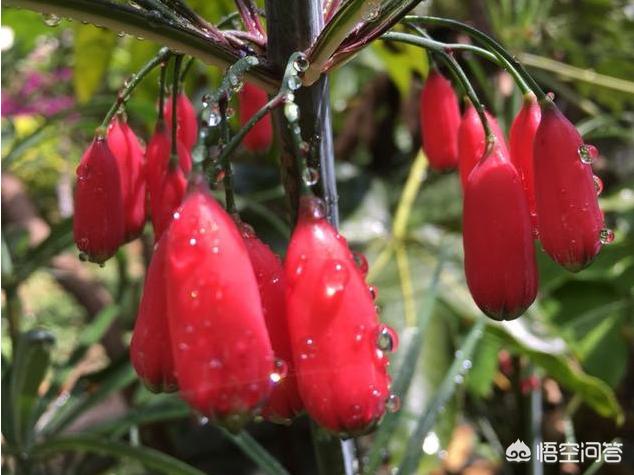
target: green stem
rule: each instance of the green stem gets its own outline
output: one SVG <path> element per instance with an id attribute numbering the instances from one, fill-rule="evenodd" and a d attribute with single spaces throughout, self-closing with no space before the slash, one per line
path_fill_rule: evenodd
<path id="1" fill-rule="evenodd" d="M 196 59 L 196 58 L 192 56 L 188 61 L 183 69 L 181 73 L 179 83 L 180 81 L 180 87 L 182 90 L 183 84 L 184 82 L 186 77 L 193 65 Z"/>
<path id="2" fill-rule="evenodd" d="M 165 62 L 172 53 L 170 52 L 168 48 L 161 48 L 158 54 L 149 61 L 135 74 L 129 79 L 119 93 L 116 100 L 108 111 L 101 124 L 100 128 L 106 129 L 114 116 L 120 108 L 129 98 L 132 93 L 147 75 L 157 66 Z"/>
<path id="3" fill-rule="evenodd" d="M 183 55 L 177 55 L 174 61 L 172 83 L 172 119 L 171 142 L 170 169 L 175 169 L 178 164 L 179 159 L 178 156 L 178 146 L 177 142 L 178 138 L 178 117 L 177 110 L 179 90 L 180 71 L 183 58 Z"/>
<path id="4" fill-rule="evenodd" d="M 196 57 L 207 64 L 225 68 L 239 60 L 240 53 L 227 45 L 211 40 L 201 32 L 185 29 L 173 22 L 160 21 L 132 7 L 106 0 L 7 0 L 4 5 L 19 7 L 100 25 L 116 32 L 122 31 L 134 36 L 149 39 L 172 50 Z M 269 64 L 262 60 L 259 66 L 249 72 L 249 79 L 268 91 L 275 91 L 279 86 L 279 77 L 273 70 Z"/>
<path id="5" fill-rule="evenodd" d="M 519 61 L 492 37 L 477 29 L 464 23 L 454 20 L 443 18 L 428 16 L 406 16 L 404 20 L 406 24 L 438 25 L 459 30 L 471 36 L 484 45 L 491 49 L 494 54 L 499 57 L 501 61 L 505 62 L 512 66 L 530 87 L 541 102 L 547 99 L 547 95 Z"/>
<path id="6" fill-rule="evenodd" d="M 12 351 L 16 351 L 18 339 L 20 334 L 21 308 L 20 300 L 17 291 L 17 287 L 13 286 L 5 288 L 6 304 L 6 312 Z"/>
<path id="7" fill-rule="evenodd" d="M 485 113 L 485 109 L 478 97 L 469 80 L 461 67 L 453 56 L 447 53 L 442 44 L 432 40 L 414 35 L 396 32 L 390 32 L 383 35 L 382 39 L 390 41 L 397 41 L 421 47 L 439 55 L 461 85 L 476 109 L 484 128 L 487 144 L 489 149 L 494 140 L 495 135 L 493 133 Z"/>
<path id="8" fill-rule="evenodd" d="M 224 162 L 232 152 L 233 153 L 240 144 L 246 135 L 255 125 L 259 120 L 283 103 L 283 95 L 277 94 L 251 117 L 243 127 L 228 141 L 226 146 L 223 148 L 218 161 Z"/>
<path id="9" fill-rule="evenodd" d="M 418 26 L 404 22 L 409 26 L 415 30 L 420 35 L 432 42 L 436 43 L 448 53 L 455 51 L 464 51 L 473 53 L 494 63 L 508 72 L 513 78 L 523 95 L 532 91 L 522 76 L 509 61 L 502 57 L 493 53 L 488 50 L 471 44 L 459 43 L 444 43 L 433 40 L 427 33 Z"/>
<path id="10" fill-rule="evenodd" d="M 157 122 L 157 126 L 160 124 L 164 124 L 164 111 L 165 93 L 166 71 L 167 63 L 167 59 L 160 63 L 159 89 L 158 114 Z"/>
<path id="11" fill-rule="evenodd" d="M 230 153 L 224 153 L 224 149 L 220 159 L 220 161 L 224 174 L 223 181 L 225 192 L 226 208 L 228 213 L 233 216 L 237 216 L 238 212 L 237 211 L 233 186 L 233 173 L 230 158 Z M 230 142 L 230 131 L 227 118 L 228 97 L 224 96 L 219 103 L 219 110 L 221 118 L 220 126 L 221 132 L 221 139 L 224 145 Z"/>

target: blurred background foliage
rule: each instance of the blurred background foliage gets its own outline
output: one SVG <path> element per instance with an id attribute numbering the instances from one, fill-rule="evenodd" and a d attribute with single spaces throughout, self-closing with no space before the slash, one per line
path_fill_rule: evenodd
<path id="1" fill-rule="evenodd" d="M 391 365 L 402 411 L 387 416 L 376 434 L 356 440 L 367 473 L 385 473 L 412 456 L 420 473 L 521 473 L 529 467 L 504 467 L 503 450 L 517 438 L 528 440 L 623 442 L 623 465 L 546 467 L 554 472 L 634 474 L 634 82 L 634 5 L 624 0 L 437 0 L 425 2 L 417 10 L 467 21 L 497 37 L 527 65 L 589 141 L 603 152 L 594 169 L 606 185 L 600 202 L 617 237 L 590 268 L 576 275 L 562 271 L 540 253 L 541 296 L 525 317 L 512 323 L 486 323 L 483 332 L 464 338 L 472 324 L 483 319 L 467 292 L 462 267 L 460 187 L 456 175 L 428 172 L 419 151 L 418 92 L 430 66 L 426 55 L 416 48 L 377 42 L 330 76 L 343 233 L 371 264 L 370 280 L 378 287 L 382 318 L 400 331 L 401 345 Z M 58 22 L 24 10 L 2 8 L 2 146 L 3 196 L 2 263 L 3 296 L 2 345 L 2 434 L 6 470 L 29 469 L 37 473 L 200 473 L 284 473 L 280 463 L 291 473 L 316 473 L 307 421 L 303 417 L 290 428 L 254 423 L 248 433 L 233 437 L 191 415 L 175 396 L 153 396 L 138 384 L 127 360 L 127 349 L 152 238 L 130 243 L 103 269 L 78 263 L 71 236 L 72 184 L 80 156 L 124 81 L 158 51 L 158 46 L 148 41 L 65 20 Z M 266 156 L 252 156 L 241 150 L 234 158 L 240 213 L 272 247 L 282 254 L 290 231 L 273 150 Z M 507 128 L 522 101 L 509 76 L 469 55 L 459 57 L 488 107 Z M 153 129 L 158 81 L 154 73 L 141 86 L 127 105 L 129 123 L 146 140 Z M 185 87 L 195 103 L 219 80 L 221 72 L 196 62 Z M 234 9 L 231 0 L 188 0 L 206 19 L 216 22 Z M 451 41 L 467 39 L 445 29 L 429 30 L 435 38 Z"/>

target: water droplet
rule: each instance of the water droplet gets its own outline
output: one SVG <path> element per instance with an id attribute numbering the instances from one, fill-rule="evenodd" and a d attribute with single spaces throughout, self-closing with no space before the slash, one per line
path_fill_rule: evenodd
<path id="1" fill-rule="evenodd" d="M 584 144 L 579 147 L 578 152 L 579 157 L 583 164 L 591 164 L 597 159 L 599 155 L 599 151 L 594 145 Z"/>
<path id="2" fill-rule="evenodd" d="M 193 300 L 194 299 L 198 298 L 199 293 L 198 290 L 193 290 L 190 292 L 190 296 Z"/>
<path id="3" fill-rule="evenodd" d="M 201 426 L 207 425 L 209 422 L 209 418 L 203 415 L 198 415 L 197 418 L 197 424 Z"/>
<path id="4" fill-rule="evenodd" d="M 57 26 L 61 23 L 62 19 L 58 16 L 54 14 L 50 13 L 46 13 L 42 15 L 43 19 L 43 21 L 47 26 L 51 27 L 55 27 Z"/>
<path id="5" fill-rule="evenodd" d="M 376 300 L 378 296 L 378 291 L 376 287 L 372 285 L 368 285 L 368 290 L 372 298 L 372 300 Z"/>
<path id="6" fill-rule="evenodd" d="M 229 81 L 231 86 L 231 89 L 236 93 L 240 91 L 243 87 L 244 84 L 242 80 L 237 76 L 233 74 L 232 73 L 229 77 Z"/>
<path id="7" fill-rule="evenodd" d="M 395 413 L 399 410 L 400 410 L 401 405 L 401 401 L 399 397 L 395 394 L 390 394 L 386 401 L 386 407 L 387 411 L 391 413 Z"/>
<path id="8" fill-rule="evenodd" d="M 368 0 L 365 5 L 366 10 L 362 18 L 366 21 L 372 21 L 376 19 L 379 15 L 381 6 L 381 0 Z"/>
<path id="9" fill-rule="evenodd" d="M 556 97 L 555 93 L 551 91 L 547 93 L 547 96 L 550 101 L 554 101 Z"/>
<path id="10" fill-rule="evenodd" d="M 395 331 L 388 326 L 380 323 L 377 330 L 376 345 L 381 351 L 390 352 L 396 351 L 398 344 L 398 337 Z"/>
<path id="11" fill-rule="evenodd" d="M 312 186 L 316 185 L 319 179 L 319 173 L 317 169 L 310 167 L 308 167 L 303 171 L 302 176 L 304 183 L 308 186 Z"/>
<path id="12" fill-rule="evenodd" d="M 297 72 L 302 73 L 308 70 L 310 64 L 307 58 L 304 54 L 300 54 L 302 55 L 298 55 L 293 63 L 293 67 Z"/>
<path id="13" fill-rule="evenodd" d="M 221 115 L 218 109 L 217 105 L 213 105 L 208 118 L 208 123 L 210 127 L 215 127 L 219 125 L 222 119 Z"/>
<path id="14" fill-rule="evenodd" d="M 274 362 L 274 368 L 273 372 L 269 376 L 270 380 L 275 384 L 278 383 L 286 377 L 288 372 L 288 367 L 286 363 L 281 359 L 276 359 Z"/>
<path id="15" fill-rule="evenodd" d="M 234 116 L 235 112 L 235 110 L 231 107 L 227 107 L 226 111 L 225 109 L 225 114 L 226 118 L 230 118 Z"/>
<path id="16" fill-rule="evenodd" d="M 459 374 L 455 376 L 454 379 L 455 384 L 459 385 L 463 383 L 464 379 L 464 377 L 460 374 Z"/>
<path id="17" fill-rule="evenodd" d="M 349 277 L 349 273 L 347 268 L 343 262 L 334 259 L 327 262 L 323 271 L 323 279 L 325 286 L 325 293 L 326 297 L 331 298 L 343 291 L 348 282 Z"/>
<path id="18" fill-rule="evenodd" d="M 615 234 L 612 230 L 608 228 L 605 228 L 600 231 L 600 242 L 605 245 L 605 244 L 609 244 L 613 242 L 615 238 Z"/>
<path id="19" fill-rule="evenodd" d="M 307 156 L 310 151 L 310 145 L 305 141 L 301 141 L 301 142 L 299 145 L 299 150 L 302 155 Z"/>
<path id="20" fill-rule="evenodd" d="M 308 336 L 302 343 L 300 353 L 300 359 L 305 360 L 314 358 L 316 354 L 316 346 L 314 340 Z"/>
<path id="21" fill-rule="evenodd" d="M 306 197 L 302 199 L 300 205 L 300 213 L 301 217 L 307 218 L 313 220 L 317 220 L 325 218 L 326 214 L 326 207 L 324 201 L 318 198 L 314 197 Z"/>
<path id="22" fill-rule="evenodd" d="M 197 239 L 192 237 L 192 238 L 189 239 L 189 245 L 191 246 L 195 246 L 197 243 Z"/>
<path id="23" fill-rule="evenodd" d="M 463 370 L 467 371 L 468 370 L 472 368 L 472 362 L 469 360 L 464 360 L 462 364 Z"/>
<path id="24" fill-rule="evenodd" d="M 302 85 L 302 81 L 301 80 L 298 76 L 292 75 L 287 80 L 287 86 L 290 90 L 294 91 L 299 89 Z"/>
<path id="25" fill-rule="evenodd" d="M 177 211 L 173 213 L 173 219 L 176 220 L 180 219 L 181 215 L 180 212 Z"/>
<path id="26" fill-rule="evenodd" d="M 365 277 L 368 273 L 369 267 L 367 259 L 364 254 L 354 251 L 352 253 L 356 266 L 361 274 Z"/>
<path id="27" fill-rule="evenodd" d="M 362 342 L 365 334 L 366 329 L 365 325 L 359 325 L 356 329 L 355 333 L 354 334 L 354 342 L 358 344 Z"/>
<path id="28" fill-rule="evenodd" d="M 604 186 L 603 182 L 598 176 L 594 175 L 593 174 L 593 178 L 595 189 L 597 196 L 601 194 L 603 192 Z"/>
<path id="29" fill-rule="evenodd" d="M 284 109 L 284 114 L 286 118 L 289 122 L 297 122 L 299 119 L 299 107 L 293 102 L 289 102 L 285 104 Z"/>
<path id="30" fill-rule="evenodd" d="M 209 362 L 209 367 L 213 369 L 219 369 L 223 367 L 222 362 L 220 359 L 216 358 L 212 358 Z"/>

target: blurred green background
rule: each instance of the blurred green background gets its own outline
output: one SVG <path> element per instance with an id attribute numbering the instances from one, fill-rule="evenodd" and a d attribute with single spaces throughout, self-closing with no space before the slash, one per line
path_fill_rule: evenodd
<path id="1" fill-rule="evenodd" d="M 410 439 L 432 409 L 437 413 L 432 429 L 418 442 L 419 473 L 527 473 L 529 466 L 505 466 L 503 450 L 518 437 L 523 440 L 623 442 L 623 464 L 550 466 L 545 473 L 634 473 L 634 81 L 634 4 L 612 0 L 480 0 L 467 2 L 438 0 L 423 3 L 417 10 L 464 20 L 494 35 L 524 62 L 545 89 L 555 92 L 558 105 L 602 155 L 593 167 L 605 186 L 600 202 L 616 238 L 587 270 L 573 275 L 555 266 L 540 252 L 540 298 L 519 321 L 502 324 L 488 322 L 466 361 L 461 353 L 468 329 L 482 317 L 469 296 L 462 269 L 461 196 L 457 175 L 428 172 L 419 155 L 418 94 L 430 63 L 424 52 L 415 48 L 377 42 L 330 76 L 343 235 L 370 261 L 370 279 L 378 288 L 382 318 L 400 332 L 401 344 L 390 368 L 410 383 L 398 415 L 388 415 L 378 433 L 356 440 L 363 463 L 379 463 L 375 473 L 389 473 L 409 450 Z M 248 428 L 252 437 L 233 437 L 193 417 L 175 396 L 154 396 L 139 386 L 127 360 L 127 347 L 151 246 L 151 237 L 128 244 L 103 268 L 78 263 L 71 236 L 72 190 L 75 166 L 123 82 L 157 52 L 158 46 L 149 41 L 66 20 L 59 22 L 28 11 L 2 8 L 2 279 L 3 449 L 6 455 L 44 444 L 33 473 L 154 473 L 146 456 L 160 464 L 181 460 L 208 473 L 266 473 L 252 445 L 256 440 L 292 473 L 316 473 L 306 417 L 286 428 L 258 422 Z M 262 157 L 239 151 L 234 158 L 240 213 L 272 247 L 282 254 L 290 232 L 274 150 Z M 507 129 L 522 100 L 508 75 L 467 54 L 459 57 L 485 103 Z M 146 141 L 153 127 L 158 83 L 156 72 L 144 81 L 126 107 L 132 128 Z M 38 368 L 26 357 L 12 362 L 11 330 L 45 329 L 56 338 L 52 344 L 44 334 L 29 334 L 41 348 L 50 348 L 51 368 Z M 20 371 L 42 376 L 31 390 L 35 409 L 17 435 L 10 389 Z M 185 87 L 195 104 L 218 82 L 222 72 L 196 62 Z M 192 0 L 188 3 L 214 23 L 233 10 L 233 2 Z M 462 365 L 441 404 L 438 390 L 457 359 Z M 447 42 L 466 39 L 446 29 L 431 29 L 430 35 Z M 55 445 L 58 436 L 78 434 L 74 445 Z M 2 467 L 14 471 L 16 464 L 5 455 Z M 103 450 L 86 449 L 93 442 Z"/>

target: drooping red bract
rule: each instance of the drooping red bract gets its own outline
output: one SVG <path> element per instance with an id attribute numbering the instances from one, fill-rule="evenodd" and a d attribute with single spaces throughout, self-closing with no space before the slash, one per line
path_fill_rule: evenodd
<path id="1" fill-rule="evenodd" d="M 420 116 L 423 147 L 431 168 L 442 171 L 456 168 L 458 164 L 458 130 L 461 122 L 458 98 L 450 82 L 437 71 L 433 70 L 427 79 L 420 96 Z"/>
<path id="2" fill-rule="evenodd" d="M 458 135 L 459 165 L 459 169 L 462 187 L 465 188 L 469 175 L 478 162 L 483 158 L 486 146 L 486 139 L 483 126 L 475 107 L 469 103 L 463 115 Z M 508 147 L 505 140 L 504 135 L 498 123 L 497 119 L 487 112 L 485 112 L 487 118 L 491 129 L 496 137 L 495 147 L 498 148 L 505 157 L 509 157 Z"/>
<path id="3" fill-rule="evenodd" d="M 202 177 L 196 176 L 182 206 L 178 209 L 167 232 L 166 268 L 167 288 L 167 303 L 176 372 L 181 396 L 195 409 L 234 430 L 238 430 L 266 401 L 272 390 L 271 376 L 274 371 L 274 358 L 264 319 L 257 281 L 242 237 L 233 220 L 212 197 Z"/>
<path id="4" fill-rule="evenodd" d="M 380 324 L 371 294 L 346 242 L 323 217 L 323 206 L 316 198 L 304 197 L 301 202 L 299 219 L 289 245 L 285 265 L 288 286 L 286 295 L 291 343 L 300 393 L 308 414 L 322 426 L 335 433 L 351 435 L 363 433 L 371 429 L 384 414 L 389 393 L 388 359 L 384 352 L 395 344 L 391 330 Z M 387 346 L 378 345 L 386 335 L 389 341 Z"/>
<path id="5" fill-rule="evenodd" d="M 286 283 L 283 266 L 280 258 L 273 253 L 268 246 L 259 240 L 251 228 L 247 225 L 242 224 L 241 230 L 259 287 L 264 316 L 272 347 L 280 367 L 276 369 L 281 380 L 274 386 L 273 391 L 269 400 L 262 410 L 263 417 L 274 422 L 287 422 L 298 414 L 304 408 L 298 391 L 295 368 L 293 362 L 288 325 L 285 299 Z"/>
<path id="6" fill-rule="evenodd" d="M 73 225 L 74 241 L 84 257 L 93 262 L 102 263 L 115 253 L 124 240 L 124 216 L 119 173 L 116 160 L 109 148 L 105 137 L 96 137 L 84 154 L 76 171 L 76 186 L 74 196 L 74 218 Z"/>
<path id="7" fill-rule="evenodd" d="M 165 272 L 166 246 L 165 238 L 162 238 L 155 246 L 151 262 L 148 269 L 142 296 L 130 346 L 130 354 L 131 362 L 138 375 L 147 387 L 154 392 L 169 392 L 177 390 L 177 384 L 172 353 L 167 312 L 167 302 Z"/>
<path id="8" fill-rule="evenodd" d="M 538 219 L 539 238 L 544 249 L 553 260 L 570 271 L 576 272 L 589 265 L 601 249 L 600 233 L 604 225 L 604 220 L 599 206 L 591 167 L 580 158 L 580 150 L 584 143 L 576 128 L 566 118 L 550 100 L 542 105 L 542 120 L 535 136 L 534 149 L 535 183 L 536 206 Z"/>
<path id="9" fill-rule="evenodd" d="M 252 116 L 268 102 L 268 98 L 266 92 L 260 88 L 250 83 L 245 83 L 239 94 L 239 101 L 240 105 L 239 118 L 241 126 L 244 126 Z M 259 152 L 266 151 L 271 145 L 273 134 L 272 124 L 270 114 L 267 114 L 257 122 L 244 138 L 243 143 L 248 150 L 255 152 Z"/>
<path id="10" fill-rule="evenodd" d="M 177 122 L 178 128 L 177 132 L 178 140 L 184 144 L 188 151 L 192 150 L 198 139 L 198 128 L 196 112 L 190 100 L 184 93 L 180 93 L 177 98 Z M 168 96 L 165 101 L 164 110 L 164 115 L 168 131 L 171 131 L 172 125 L 172 121 L 173 103 L 172 96 Z"/>
<path id="11" fill-rule="evenodd" d="M 144 156 L 145 152 L 137 137 L 123 118 L 117 117 L 109 125 L 107 136 L 108 146 L 117 160 L 119 170 L 125 223 L 125 241 L 131 241 L 140 235 L 145 224 L 146 216 L 146 183 L 144 171 Z"/>
<path id="12" fill-rule="evenodd" d="M 174 168 L 170 166 L 171 148 L 171 140 L 165 128 L 159 123 L 147 147 L 146 173 L 150 207 L 151 217 L 155 235 L 155 241 L 157 241 L 171 221 L 173 212 L 182 202 L 186 188 L 186 176 L 190 172 L 192 164 L 191 156 L 186 147 L 178 141 L 177 145 L 179 165 Z"/>
<path id="13" fill-rule="evenodd" d="M 511 320 L 520 316 L 535 300 L 538 284 L 538 278 L 532 234 L 532 228 L 526 198 L 519 175 L 511 161 L 498 150 L 494 150 L 476 165 L 469 177 L 464 192 L 463 231 L 463 243 L 467 284 L 475 302 L 485 314 L 496 320 Z"/>
<path id="14" fill-rule="evenodd" d="M 534 179 L 533 149 L 535 136 L 541 120 L 541 109 L 534 94 L 530 93 L 526 97 L 522 108 L 515 118 L 512 125 L 510 132 L 509 140 L 511 159 L 517 170 L 520 175 L 527 198 L 532 223 L 535 230 L 537 229 L 537 217 L 535 197 Z"/>

